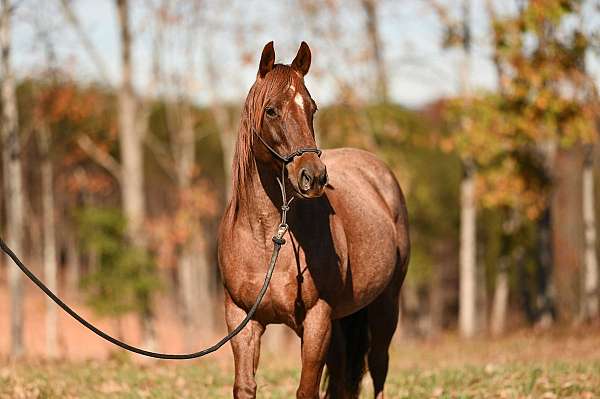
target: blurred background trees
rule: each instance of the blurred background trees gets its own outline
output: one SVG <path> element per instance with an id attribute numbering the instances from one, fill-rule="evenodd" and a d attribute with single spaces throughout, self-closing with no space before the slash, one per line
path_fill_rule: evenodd
<path id="1" fill-rule="evenodd" d="M 437 0 L 397 2 L 385 0 L 319 1 L 305 0 L 272 3 L 261 12 L 240 1 L 137 0 L 106 2 L 59 0 L 44 2 L 3 0 L 0 31 L 2 96 L 1 235 L 54 290 L 99 320 L 109 320 L 108 330 L 130 341 L 139 340 L 145 347 L 165 350 L 168 342 L 176 342 L 175 351 L 196 348 L 224 329 L 216 254 L 216 229 L 230 192 L 230 167 L 241 103 L 255 75 L 258 54 L 264 43 L 274 39 L 283 60 L 305 39 L 313 50 L 314 63 L 306 82 L 320 108 L 315 124 L 321 147 L 355 146 L 376 152 L 393 168 L 406 193 L 410 215 L 413 248 L 410 271 L 402 294 L 402 332 L 422 338 L 457 329 L 464 336 L 503 334 L 510 329 L 598 322 L 599 304 L 595 198 L 598 164 L 598 45 L 599 5 L 590 0 L 528 0 L 503 1 Z M 50 302 L 38 316 L 36 306 L 26 306 L 41 294 L 22 286 L 20 272 L 2 257 L 2 300 L 10 302 L 10 313 L 0 316 L 0 325 L 11 337 L 0 350 L 15 357 L 33 351 L 24 332 L 43 319 L 44 355 L 67 356 L 65 323 Z"/>

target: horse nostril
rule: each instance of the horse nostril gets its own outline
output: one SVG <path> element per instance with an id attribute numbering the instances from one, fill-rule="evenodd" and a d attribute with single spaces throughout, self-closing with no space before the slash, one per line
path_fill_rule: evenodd
<path id="1" fill-rule="evenodd" d="M 312 177 L 310 174 L 307 169 L 303 168 L 300 172 L 299 182 L 299 186 L 302 191 L 306 191 L 310 190 L 312 182 Z"/>
<path id="2" fill-rule="evenodd" d="M 328 175 L 326 171 L 320 175 L 318 180 L 321 187 L 323 187 L 327 184 L 328 180 Z"/>

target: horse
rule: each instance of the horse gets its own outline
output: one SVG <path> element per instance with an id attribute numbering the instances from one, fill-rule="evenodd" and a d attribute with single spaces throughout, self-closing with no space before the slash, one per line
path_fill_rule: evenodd
<path id="1" fill-rule="evenodd" d="M 373 154 L 362 150 L 347 148 L 320 150 L 316 146 L 313 119 L 318 107 L 303 82 L 311 63 L 310 47 L 303 41 L 291 65 L 276 64 L 273 41 L 263 48 L 255 81 L 250 89 L 242 110 L 232 168 L 232 193 L 219 228 L 218 257 L 224 292 L 226 323 L 230 332 L 245 318 L 261 287 L 273 245 L 271 235 L 282 215 L 281 188 L 293 194 L 293 202 L 286 207 L 289 245 L 282 246 L 268 291 L 252 319 L 231 342 L 235 369 L 233 398 L 256 398 L 255 376 L 259 363 L 261 337 L 268 324 L 285 324 L 301 338 L 301 373 L 296 398 L 318 398 L 323 370 L 327 366 L 325 397 L 330 398 L 358 398 L 361 381 L 368 366 L 377 399 L 383 398 L 389 360 L 389 347 L 398 322 L 400 289 L 407 271 L 410 248 L 407 211 L 402 190 L 390 169 Z M 282 185 L 278 185 L 277 177 L 283 177 Z"/>

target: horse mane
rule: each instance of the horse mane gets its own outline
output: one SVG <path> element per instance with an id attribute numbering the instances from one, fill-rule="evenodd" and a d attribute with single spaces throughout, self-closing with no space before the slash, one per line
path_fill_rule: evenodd
<path id="1" fill-rule="evenodd" d="M 302 77 L 288 65 L 276 64 L 272 70 L 262 79 L 257 79 L 250 90 L 241 113 L 238 133 L 231 171 L 231 198 L 224 216 L 224 225 L 230 229 L 233 225 L 241 204 L 247 193 L 250 183 L 252 168 L 255 160 L 252 148 L 254 138 L 253 129 L 260 133 L 263 116 L 263 110 L 269 99 L 286 90 L 292 85 L 300 84 Z"/>

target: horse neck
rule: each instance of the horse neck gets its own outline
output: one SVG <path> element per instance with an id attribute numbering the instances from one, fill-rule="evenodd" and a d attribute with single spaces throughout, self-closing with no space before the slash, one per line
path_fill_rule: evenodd
<path id="1" fill-rule="evenodd" d="M 265 233 L 265 239 L 269 241 L 272 234 L 275 230 L 280 221 L 280 209 L 282 201 L 280 188 L 277 182 L 278 174 L 273 171 L 270 167 L 256 160 L 253 160 L 246 190 L 239 190 L 239 210 L 241 219 L 246 221 L 250 228 L 254 233 L 261 232 Z"/>

